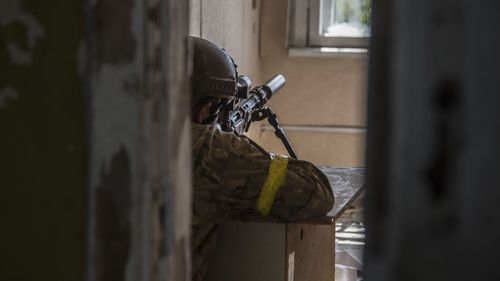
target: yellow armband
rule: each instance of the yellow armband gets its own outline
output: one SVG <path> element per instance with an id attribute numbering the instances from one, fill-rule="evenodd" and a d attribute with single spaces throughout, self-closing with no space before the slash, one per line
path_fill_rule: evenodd
<path id="1" fill-rule="evenodd" d="M 277 155 L 271 161 L 267 175 L 257 201 L 256 206 L 257 211 L 264 216 L 268 215 L 275 199 L 276 194 L 279 189 L 284 183 L 286 175 L 288 161 L 287 157 Z"/>

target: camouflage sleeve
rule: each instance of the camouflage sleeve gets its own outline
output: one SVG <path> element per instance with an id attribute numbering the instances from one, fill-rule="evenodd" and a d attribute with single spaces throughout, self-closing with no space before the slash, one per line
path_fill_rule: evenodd
<path id="1" fill-rule="evenodd" d="M 195 196 L 201 196 L 215 203 L 211 213 L 215 216 L 227 215 L 236 216 L 243 213 L 255 212 L 255 206 L 268 172 L 271 161 L 271 155 L 246 137 L 224 132 L 216 127 L 209 127 L 203 138 L 203 144 L 195 160 Z M 284 182 L 277 192 L 269 215 L 292 221 L 302 220 L 322 216 L 332 209 L 334 200 L 328 179 L 319 169 L 309 162 L 293 159 L 289 159 Z"/>

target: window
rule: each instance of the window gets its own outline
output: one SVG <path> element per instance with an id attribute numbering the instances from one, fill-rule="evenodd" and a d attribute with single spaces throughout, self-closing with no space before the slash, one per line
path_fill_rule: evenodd
<path id="1" fill-rule="evenodd" d="M 371 5 L 370 0 L 289 0 L 289 47 L 323 47 L 346 48 L 367 48 L 370 34 L 370 25 Z"/>

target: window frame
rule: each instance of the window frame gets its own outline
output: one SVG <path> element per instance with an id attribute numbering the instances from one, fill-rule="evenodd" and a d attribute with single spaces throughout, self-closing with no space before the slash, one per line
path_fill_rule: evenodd
<path id="1" fill-rule="evenodd" d="M 289 26 L 288 47 L 309 47 L 313 48 L 318 47 L 344 48 L 363 49 L 367 49 L 369 46 L 369 37 L 328 37 L 320 35 L 320 22 L 321 18 L 320 11 L 321 0 L 289 0 Z"/>

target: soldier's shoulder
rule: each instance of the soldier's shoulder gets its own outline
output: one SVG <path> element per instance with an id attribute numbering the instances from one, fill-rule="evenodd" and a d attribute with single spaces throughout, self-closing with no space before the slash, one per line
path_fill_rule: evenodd
<path id="1" fill-rule="evenodd" d="M 304 177 L 304 178 L 313 179 L 320 182 L 324 185 L 329 187 L 330 183 L 327 176 L 314 164 L 308 161 L 294 159 L 290 159 L 288 165 L 289 169 L 290 169 Z"/>

